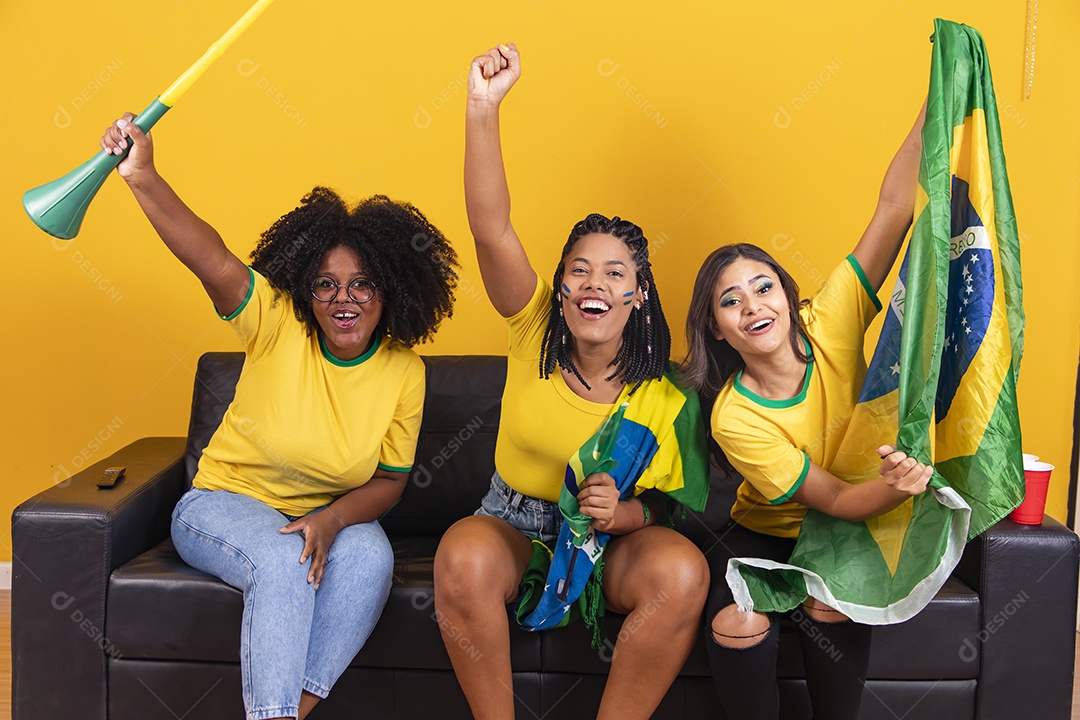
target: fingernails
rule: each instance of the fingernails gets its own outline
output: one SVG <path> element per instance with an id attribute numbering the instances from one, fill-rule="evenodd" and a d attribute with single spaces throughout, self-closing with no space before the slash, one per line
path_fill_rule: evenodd
<path id="1" fill-rule="evenodd" d="M 510 48 L 506 45 L 500 43 L 498 47 L 502 52 L 507 53 L 511 52 L 511 48 Z"/>

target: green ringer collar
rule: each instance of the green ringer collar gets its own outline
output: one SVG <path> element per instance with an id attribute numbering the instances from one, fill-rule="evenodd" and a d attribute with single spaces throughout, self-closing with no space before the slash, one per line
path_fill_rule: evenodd
<path id="1" fill-rule="evenodd" d="M 734 388 L 740 394 L 761 406 L 773 409 L 782 409 L 796 406 L 805 400 L 812 376 L 814 367 L 813 352 L 808 340 L 802 337 L 806 352 L 810 359 L 806 367 L 802 388 L 798 394 L 792 398 L 780 400 L 765 398 L 753 392 L 743 384 L 741 379 L 745 368 L 739 370 L 734 381 Z"/>
<path id="2" fill-rule="evenodd" d="M 342 360 L 334 356 L 327 348 L 322 332 L 318 332 L 319 344 L 323 354 L 324 358 L 334 365 L 341 367 L 350 367 L 359 365 L 372 357 L 380 347 L 384 334 L 382 328 L 377 328 L 374 337 L 371 347 L 362 355 L 352 360 Z"/>

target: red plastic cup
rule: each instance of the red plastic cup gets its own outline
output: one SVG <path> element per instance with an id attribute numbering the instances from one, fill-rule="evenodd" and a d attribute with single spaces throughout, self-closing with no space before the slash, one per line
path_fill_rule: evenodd
<path id="1" fill-rule="evenodd" d="M 1024 500 L 1010 515 L 1010 519 L 1017 523 L 1024 524 L 1037 525 L 1042 523 L 1051 471 L 1055 468 L 1051 464 L 1043 462 L 1031 462 L 1026 464 L 1024 472 L 1025 476 L 1026 492 Z"/>

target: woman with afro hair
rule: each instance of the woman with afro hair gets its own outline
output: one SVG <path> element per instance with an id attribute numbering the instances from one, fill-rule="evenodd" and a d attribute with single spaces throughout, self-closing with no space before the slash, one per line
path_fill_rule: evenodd
<path id="1" fill-rule="evenodd" d="M 685 398 L 668 379 L 670 338 L 649 261 L 647 242 L 638 225 L 594 213 L 574 226 L 551 281 L 544 280 L 533 268 L 510 221 L 510 200 L 500 147 L 498 108 L 520 73 L 519 54 L 513 45 L 497 47 L 472 60 L 466 120 L 465 197 L 482 276 L 489 299 L 510 328 L 510 349 L 491 487 L 477 513 L 456 523 L 443 535 L 434 564 L 435 603 L 444 640 L 459 682 L 476 718 L 512 718 L 514 706 L 507 604 L 518 600 L 517 619 L 528 630 L 546 629 L 522 620 L 522 608 L 531 598 L 522 576 L 553 549 L 552 570 L 566 541 L 559 493 L 566 491 L 568 461 L 626 407 L 626 417 L 658 389 L 697 410 L 696 394 Z M 649 718 L 683 665 L 697 633 L 709 583 L 707 564 L 699 550 L 681 534 L 656 522 L 665 515 L 665 497 L 651 492 L 625 496 L 612 479 L 622 468 L 586 473 L 575 499 L 588 531 L 609 538 L 592 579 L 602 580 L 602 604 L 627 617 L 612 652 L 610 671 L 597 718 Z M 642 473 L 707 489 L 707 475 L 660 460 L 674 432 L 670 423 L 656 434 L 660 447 Z M 566 605 L 574 602 L 551 577 L 539 582 L 540 606 L 552 592 Z M 704 457 L 705 430 L 698 420 L 695 441 Z M 571 588 L 572 562 L 564 580 Z"/>
<path id="2" fill-rule="evenodd" d="M 400 498 L 413 462 L 424 398 L 424 365 L 410 347 L 429 338 L 452 311 L 456 256 L 446 239 L 416 208 L 377 195 L 351 208 L 331 190 L 317 187 L 262 235 L 249 268 L 226 247 L 219 234 L 185 205 L 154 168 L 152 141 L 131 122 L 130 112 L 111 125 L 100 142 L 104 151 L 119 154 L 131 143 L 131 153 L 117 168 L 165 244 L 202 282 L 219 315 L 233 326 L 245 350 L 245 362 L 232 403 L 201 457 L 192 488 L 174 509 L 171 534 L 178 553 L 188 563 L 244 591 L 244 608 L 240 642 L 243 697 L 248 720 L 305 717 L 328 692 L 369 636 L 389 596 L 393 563 L 391 547 L 377 520 Z"/>

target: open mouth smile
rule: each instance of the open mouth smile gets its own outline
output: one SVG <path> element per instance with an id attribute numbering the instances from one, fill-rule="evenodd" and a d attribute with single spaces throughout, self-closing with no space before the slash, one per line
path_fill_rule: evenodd
<path id="1" fill-rule="evenodd" d="M 744 330 L 747 334 L 754 335 L 764 334 L 770 330 L 774 323 L 773 319 L 764 319 L 753 322 L 749 325 L 745 326 Z"/>
<path id="2" fill-rule="evenodd" d="M 354 326 L 359 316 L 354 312 L 346 310 L 340 310 L 333 313 L 331 316 L 335 325 L 342 330 L 348 330 Z"/>
<path id="3" fill-rule="evenodd" d="M 611 307 L 607 302 L 599 298 L 590 297 L 582 299 L 578 303 L 578 307 L 581 314 L 585 319 L 592 320 L 597 320 L 605 316 L 610 311 Z"/>

